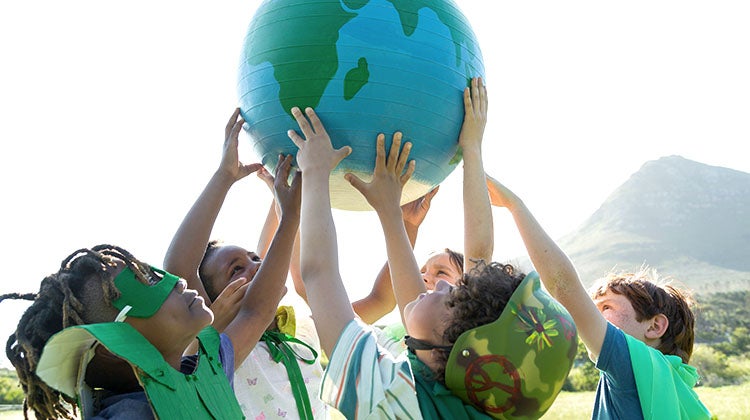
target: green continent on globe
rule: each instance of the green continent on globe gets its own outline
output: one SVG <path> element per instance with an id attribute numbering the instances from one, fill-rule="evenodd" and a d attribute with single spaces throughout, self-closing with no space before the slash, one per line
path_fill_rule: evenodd
<path id="1" fill-rule="evenodd" d="M 344 84 L 344 100 L 351 100 L 368 81 L 369 77 L 369 72 L 366 58 L 362 57 L 358 59 L 358 66 L 348 71 L 345 77 Z"/>
<path id="2" fill-rule="evenodd" d="M 275 78 L 279 84 L 279 99 L 284 110 L 291 115 L 291 107 L 298 106 L 302 108 L 309 107 L 316 108 L 324 91 L 338 69 L 338 60 L 336 46 L 341 28 L 357 15 L 344 10 L 339 2 L 309 2 L 297 1 L 297 7 L 281 8 L 272 6 L 274 2 L 264 2 L 256 14 L 258 18 L 253 20 L 248 33 L 254 33 L 252 40 L 247 40 L 259 54 L 249 57 L 251 65 L 259 65 L 267 61 L 273 66 Z M 315 66 L 308 65 L 315 61 Z M 355 3 L 367 3 L 360 1 Z"/>
<path id="3" fill-rule="evenodd" d="M 279 100 L 283 108 L 290 116 L 292 106 L 317 108 L 323 94 L 339 67 L 336 46 L 341 28 L 358 14 L 345 11 L 340 2 L 308 2 L 304 0 L 293 1 L 296 7 L 272 7 L 273 2 L 264 2 L 258 10 L 249 30 L 254 35 L 250 41 L 258 53 L 249 58 L 249 63 L 256 66 L 268 61 L 274 69 L 274 76 L 279 85 Z M 433 0 L 387 0 L 398 12 L 404 36 L 412 36 L 419 24 L 419 9 L 426 8 L 432 10 L 449 30 L 454 44 L 457 66 L 461 63 L 461 43 L 473 43 L 467 34 L 472 34 L 471 28 L 452 7 L 444 7 L 452 3 Z M 351 100 L 368 81 L 369 75 L 366 58 L 361 57 L 357 66 L 346 74 L 344 95 L 346 100 Z M 356 10 L 365 6 L 370 0 L 341 0 L 349 9 Z M 472 76 L 467 68 L 467 81 Z M 309 66 L 309 62 L 315 62 L 316 66 Z"/>
<path id="4" fill-rule="evenodd" d="M 411 36 L 418 26 L 418 11 L 423 8 L 427 8 L 435 12 L 441 22 L 450 30 L 455 49 L 456 64 L 460 65 L 460 59 L 461 43 L 473 44 L 473 40 L 466 35 L 472 33 L 471 29 L 465 21 L 460 18 L 460 14 L 457 14 L 453 8 L 446 8 L 451 2 L 447 1 L 441 2 L 433 0 L 386 0 L 391 3 L 398 12 L 405 36 Z M 470 74 L 468 78 L 475 76 Z"/>

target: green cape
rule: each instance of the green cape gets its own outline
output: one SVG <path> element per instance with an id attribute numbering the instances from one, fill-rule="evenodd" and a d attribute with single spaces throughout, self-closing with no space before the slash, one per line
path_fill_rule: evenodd
<path id="1" fill-rule="evenodd" d="M 711 419 L 710 412 L 702 403 L 693 389 L 699 378 L 695 368 L 682 362 L 680 357 L 672 355 L 665 355 L 659 351 L 648 346 L 643 342 L 625 334 L 630 354 L 631 362 L 643 415 L 645 420 L 676 419 Z"/>

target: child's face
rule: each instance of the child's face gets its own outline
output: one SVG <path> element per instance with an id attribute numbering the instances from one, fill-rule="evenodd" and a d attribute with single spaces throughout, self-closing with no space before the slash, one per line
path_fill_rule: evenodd
<path id="1" fill-rule="evenodd" d="M 230 245 L 226 245 L 217 248 L 209 255 L 203 265 L 203 271 L 205 276 L 211 279 L 211 283 L 214 291 L 218 294 L 231 282 L 242 277 L 252 280 L 260 267 L 262 259 L 254 252 L 248 251 L 241 247 Z"/>
<path id="2" fill-rule="evenodd" d="M 172 347 L 186 346 L 185 342 L 189 343 L 204 328 L 213 322 L 213 314 L 205 305 L 203 298 L 193 289 L 188 289 L 185 280 L 179 279 L 162 305 L 154 315 L 148 318 L 129 317 L 125 319 L 158 349 L 163 352 Z"/>
<path id="3" fill-rule="evenodd" d="M 443 280 L 453 285 L 461 278 L 462 274 L 456 266 L 451 261 L 450 256 L 447 252 L 443 252 L 434 255 L 428 259 L 421 269 L 422 276 L 426 287 L 429 290 L 434 290 L 437 283 L 441 280 Z"/>
<path id="4" fill-rule="evenodd" d="M 594 302 L 605 319 L 629 335 L 642 341 L 647 342 L 645 334 L 650 325 L 650 320 L 644 320 L 640 322 L 636 320 L 636 313 L 630 301 L 623 295 L 614 293 L 609 290 L 602 295 L 594 298 Z"/>
<path id="5" fill-rule="evenodd" d="M 433 291 L 421 294 L 416 299 L 405 306 L 403 311 L 406 330 L 410 336 L 427 342 L 436 345 L 446 345 L 451 344 L 443 342 L 443 335 L 448 320 L 450 320 L 451 313 L 446 304 L 453 286 L 446 281 L 442 280 L 437 283 Z"/>

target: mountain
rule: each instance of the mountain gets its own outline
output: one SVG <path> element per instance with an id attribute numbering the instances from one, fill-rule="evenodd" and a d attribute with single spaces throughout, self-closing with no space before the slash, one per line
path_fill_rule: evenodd
<path id="1" fill-rule="evenodd" d="M 676 156 L 669 156 L 645 163 L 631 178 L 613 192 L 595 213 L 575 232 L 561 239 L 559 243 L 575 264 L 584 282 L 587 286 L 611 269 L 632 270 L 646 264 L 699 293 L 750 289 L 750 174 L 726 168 L 711 166 Z"/>

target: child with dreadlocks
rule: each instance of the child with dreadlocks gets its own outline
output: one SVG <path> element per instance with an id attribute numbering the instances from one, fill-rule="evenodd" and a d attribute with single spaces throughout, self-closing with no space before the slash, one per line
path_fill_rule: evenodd
<path id="1" fill-rule="evenodd" d="M 289 185 L 287 181 L 291 166 L 289 159 L 281 161 L 276 176 L 276 192 L 283 215 L 267 256 L 268 265 L 260 268 L 242 298 L 237 313 L 220 334 L 211 326 L 213 315 L 195 290 L 188 289 L 185 280 L 141 262 L 124 249 L 109 245 L 102 245 L 76 251 L 63 261 L 59 270 L 43 280 L 36 299 L 23 315 L 16 331 L 8 340 L 6 352 L 17 371 L 26 397 L 24 411 L 27 418 L 29 408 L 41 419 L 73 418 L 69 404 L 79 405 L 83 418 L 204 418 L 239 419 L 243 416 L 232 389 L 233 370 L 252 350 L 273 317 L 282 295 L 293 242 L 299 224 L 299 176 Z M 199 343 L 197 354 L 183 357 L 184 352 L 197 337 Z"/>
<path id="2" fill-rule="evenodd" d="M 589 296 L 573 269 L 570 276 L 542 278 L 544 285 L 555 298 L 568 309 L 578 327 L 581 339 L 588 349 L 589 355 L 601 372 L 592 419 L 710 419 L 711 415 L 692 388 L 698 380 L 697 370 L 687 364 L 692 353 L 694 336 L 694 317 L 690 307 L 691 300 L 686 293 L 668 284 L 661 284 L 655 272 L 646 269 L 633 273 L 611 273 L 596 283 Z M 524 243 L 545 241 L 551 246 L 534 251 L 537 259 L 546 259 L 561 252 L 551 241 L 520 198 L 500 183 L 492 179 L 491 195 L 493 203 L 510 211 L 518 226 Z"/>
<path id="3" fill-rule="evenodd" d="M 401 152 L 401 133 L 395 133 L 387 156 L 384 134 L 377 136 L 377 154 L 373 179 L 369 184 L 348 173 L 348 181 L 362 193 L 379 216 L 384 232 L 395 297 L 408 335 L 409 352 L 394 357 L 378 343 L 375 331 L 355 318 L 338 270 L 336 234 L 330 205 L 329 178 L 332 170 L 351 152 L 350 146 L 334 150 L 322 123 L 313 110 L 292 108 L 302 135 L 290 130 L 289 136 L 299 148 L 297 160 L 302 172 L 301 269 L 310 305 L 323 348 L 331 356 L 322 389 L 322 397 L 349 418 L 440 418 L 473 419 L 493 417 L 527 419 L 540 417 L 554 401 L 572 364 L 576 349 L 575 328 L 566 311 L 541 289 L 537 274 L 525 276 L 508 265 L 475 261 L 476 267 L 454 287 L 441 280 L 431 294 L 427 292 L 401 219 L 399 204 L 402 189 L 414 170 L 414 162 L 406 163 L 412 145 L 407 142 Z M 460 142 L 465 154 L 478 154 L 486 116 L 486 93 L 480 80 L 472 79 L 471 90 L 464 91 L 465 115 Z M 538 265 L 542 276 L 569 275 L 564 266 Z M 545 242 L 529 246 L 544 247 Z"/>

